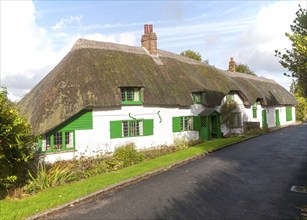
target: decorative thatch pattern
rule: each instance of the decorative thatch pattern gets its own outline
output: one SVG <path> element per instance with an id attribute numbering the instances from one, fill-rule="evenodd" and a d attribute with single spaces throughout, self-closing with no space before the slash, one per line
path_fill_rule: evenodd
<path id="1" fill-rule="evenodd" d="M 51 72 L 20 101 L 19 105 L 22 113 L 26 115 L 36 134 L 43 133 L 61 123 L 85 108 L 102 107 L 112 107 L 119 108 L 121 104 L 119 87 L 143 87 L 143 94 L 144 106 L 171 106 L 186 107 L 192 105 L 191 93 L 203 91 L 206 97 L 207 105 L 211 107 L 220 105 L 222 98 L 231 91 L 240 91 L 247 99 L 246 105 L 254 104 L 258 97 L 264 99 L 268 105 L 296 105 L 296 100 L 285 89 L 273 81 L 264 78 L 223 71 L 216 68 L 185 57 L 164 51 L 158 50 L 158 58 L 153 59 L 143 48 L 85 40 L 81 39 L 77 41 L 73 48 Z"/>

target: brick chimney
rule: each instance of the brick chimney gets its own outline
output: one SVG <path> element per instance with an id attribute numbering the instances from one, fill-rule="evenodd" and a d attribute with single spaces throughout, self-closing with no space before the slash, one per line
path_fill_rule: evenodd
<path id="1" fill-rule="evenodd" d="M 236 64 L 233 57 L 231 57 L 229 62 L 229 66 L 228 71 L 235 72 L 236 70 Z"/>
<path id="2" fill-rule="evenodd" d="M 152 55 L 157 55 L 157 37 L 155 33 L 153 31 L 153 25 L 151 24 L 145 24 L 144 27 L 144 34 L 142 35 L 141 42 L 142 47 L 146 49 Z"/>

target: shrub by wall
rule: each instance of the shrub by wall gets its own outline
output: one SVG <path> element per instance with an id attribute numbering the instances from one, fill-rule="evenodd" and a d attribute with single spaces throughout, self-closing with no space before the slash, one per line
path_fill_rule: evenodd
<path id="1" fill-rule="evenodd" d="M 5 191 L 23 182 L 26 175 L 29 162 L 33 156 L 34 149 L 33 148 L 34 138 L 31 132 L 31 127 L 24 118 L 20 116 L 14 103 L 8 100 L 7 95 L 6 89 L 0 88 L 0 171 L 0 197 L 4 195 Z"/>

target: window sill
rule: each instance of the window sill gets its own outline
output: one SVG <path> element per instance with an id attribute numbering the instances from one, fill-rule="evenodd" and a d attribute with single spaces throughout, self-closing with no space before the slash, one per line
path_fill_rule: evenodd
<path id="1" fill-rule="evenodd" d="M 53 154 L 68 153 L 69 152 L 76 152 L 76 150 L 74 149 L 62 149 L 64 150 L 49 151 L 42 151 L 38 153 L 41 154 L 48 155 Z"/>
<path id="2" fill-rule="evenodd" d="M 231 129 L 242 128 L 244 127 L 241 126 L 232 126 Z"/>
<path id="3" fill-rule="evenodd" d="M 124 101 L 120 104 L 125 105 L 141 105 L 144 104 L 140 101 Z"/>

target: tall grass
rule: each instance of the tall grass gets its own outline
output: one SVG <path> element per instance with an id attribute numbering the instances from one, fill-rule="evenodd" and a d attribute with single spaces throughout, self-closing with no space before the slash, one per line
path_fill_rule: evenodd
<path id="1" fill-rule="evenodd" d="M 39 163 L 37 167 L 37 171 L 35 176 L 29 170 L 28 173 L 30 179 L 24 189 L 26 192 L 31 193 L 36 191 L 60 185 L 67 182 L 71 181 L 73 178 L 74 173 L 70 166 L 51 166 L 51 168 L 47 168 L 49 166 L 44 163 Z"/>

